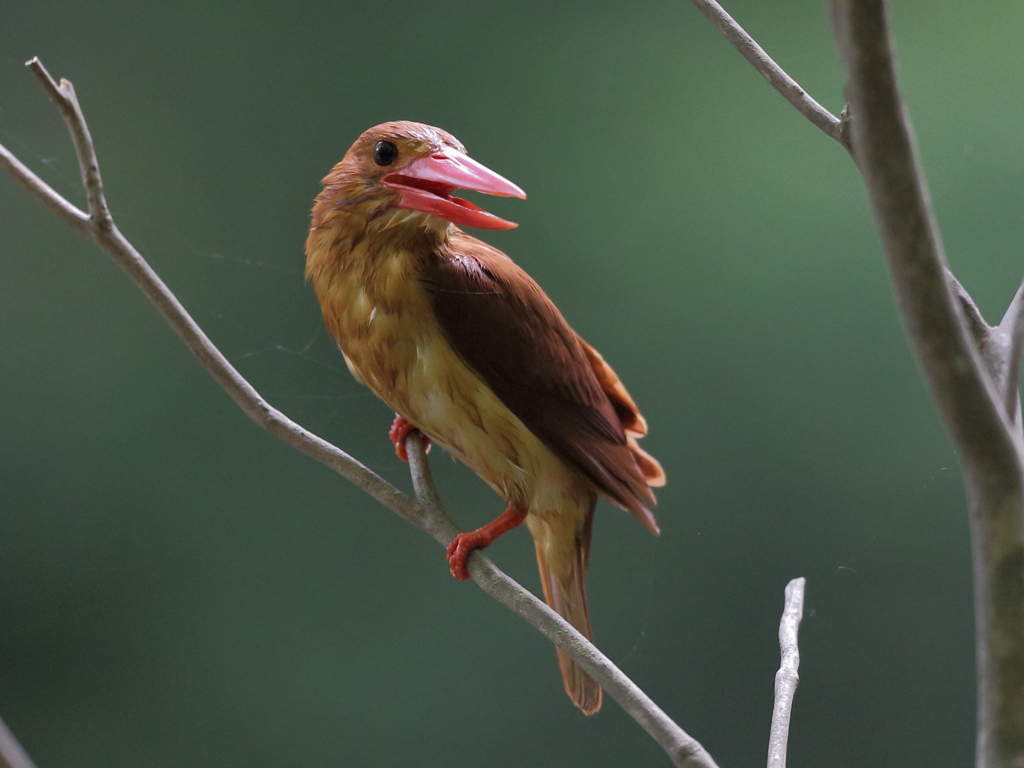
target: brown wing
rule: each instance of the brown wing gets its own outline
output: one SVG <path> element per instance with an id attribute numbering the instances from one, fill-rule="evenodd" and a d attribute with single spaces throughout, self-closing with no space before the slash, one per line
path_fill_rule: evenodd
<path id="1" fill-rule="evenodd" d="M 583 340 L 579 340 L 589 359 L 593 370 L 603 390 L 611 402 L 625 431 L 629 447 L 648 485 L 652 487 L 660 487 L 665 485 L 666 477 L 660 463 L 638 445 L 637 440 L 647 434 L 647 425 L 645 420 L 616 374 L 597 351 Z"/>
<path id="2" fill-rule="evenodd" d="M 658 527 L 646 506 L 655 500 L 632 446 L 645 429 L 644 422 L 612 372 L 611 376 L 624 398 L 607 392 L 595 370 L 595 358 L 610 372 L 610 368 L 575 333 L 540 287 L 503 253 L 457 230 L 446 244 L 423 263 L 421 278 L 445 336 L 459 355 L 514 414 L 556 454 L 591 480 L 612 502 L 635 513 L 655 533 Z"/>

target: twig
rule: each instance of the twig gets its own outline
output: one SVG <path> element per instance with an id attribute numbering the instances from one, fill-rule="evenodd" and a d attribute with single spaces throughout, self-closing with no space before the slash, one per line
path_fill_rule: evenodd
<path id="1" fill-rule="evenodd" d="M 848 94 L 853 114 L 852 129 L 853 155 L 865 180 L 910 339 L 962 461 L 971 514 L 978 677 L 978 764 L 987 768 L 1024 765 L 1024 495 L 1024 477 L 1014 424 L 975 349 L 958 303 L 947 286 L 945 258 L 924 180 L 918 168 L 912 134 L 899 96 L 883 0 L 833 0 L 833 15 L 841 52 L 849 74 Z"/>
<path id="2" fill-rule="evenodd" d="M 559 615 L 499 569 L 481 551 L 474 551 L 466 564 L 471 576 L 480 588 L 531 624 L 555 644 L 569 652 L 593 679 L 635 719 L 668 754 L 675 765 L 681 768 L 716 768 L 716 763 L 700 744 L 673 721 L 629 678 L 607 657 Z M 435 538 L 447 545 L 458 531 L 446 514 L 431 478 L 429 466 L 419 434 L 414 431 L 407 435 L 405 445 L 415 488 L 421 505 L 430 510 L 435 521 Z"/>
<path id="3" fill-rule="evenodd" d="M 848 139 L 842 121 L 817 102 L 765 52 L 741 26 L 714 0 L 692 0 L 693 4 L 701 11 L 772 86 L 803 115 L 827 135 L 849 149 Z"/>
<path id="4" fill-rule="evenodd" d="M 803 614 L 805 579 L 800 577 L 790 581 L 786 586 L 784 608 L 779 629 L 781 664 L 775 678 L 775 700 L 771 725 L 767 766 L 771 768 L 785 768 L 790 721 L 793 700 L 799 680 L 799 660 L 798 633 Z"/>
<path id="5" fill-rule="evenodd" d="M 88 215 L 66 200 L 57 193 L 28 168 L 4 146 L 0 144 L 0 167 L 23 186 L 26 191 L 52 213 L 71 226 L 80 234 L 91 239 L 92 233 Z"/>
<path id="6" fill-rule="evenodd" d="M 59 109 L 72 137 L 81 172 L 83 187 L 86 193 L 90 218 L 97 229 L 104 232 L 114 225 L 105 199 L 98 162 L 91 137 L 71 82 L 63 79 L 57 84 L 36 56 L 25 64 L 41 83 Z"/>
<path id="7" fill-rule="evenodd" d="M 36 768 L 34 763 L 25 751 L 4 721 L 0 718 L 0 768 Z"/>
<path id="8" fill-rule="evenodd" d="M 73 138 L 89 200 L 89 216 L 70 204 L 0 145 L 0 165 L 51 211 L 102 247 L 122 267 L 213 378 L 254 422 L 296 449 L 330 467 L 409 522 L 446 546 L 458 530 L 443 512 L 419 438 L 409 442 L 410 463 L 419 502 L 402 493 L 345 452 L 293 422 L 268 403 L 223 356 L 143 258 L 118 230 L 106 204 L 91 138 L 70 82 L 63 79 L 58 87 L 36 58 L 28 63 L 64 115 Z M 479 553 L 474 553 L 467 562 L 471 575 L 485 591 L 521 616 L 575 658 L 667 752 L 675 765 L 681 768 L 718 768 L 702 746 L 679 727 L 619 669 L 578 632 Z M 32 768 L 30 763 L 10 767 Z"/>

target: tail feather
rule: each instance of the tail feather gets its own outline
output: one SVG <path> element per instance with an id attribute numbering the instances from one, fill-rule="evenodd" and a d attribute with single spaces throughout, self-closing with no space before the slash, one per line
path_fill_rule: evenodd
<path id="1" fill-rule="evenodd" d="M 548 565 L 540 544 L 536 549 L 543 590 L 547 604 L 589 640 L 593 640 L 586 600 L 585 581 L 589 560 L 591 534 L 594 509 L 592 505 L 574 543 L 574 551 L 569 559 L 569 567 L 556 571 Z M 556 648 L 566 693 L 586 715 L 594 714 L 600 709 L 602 701 L 602 691 L 599 685 L 587 675 L 562 649 Z"/>

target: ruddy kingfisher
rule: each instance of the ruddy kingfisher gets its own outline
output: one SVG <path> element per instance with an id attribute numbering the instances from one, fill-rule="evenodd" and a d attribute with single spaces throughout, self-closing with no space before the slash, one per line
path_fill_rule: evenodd
<path id="1" fill-rule="evenodd" d="M 306 249 L 306 276 L 313 284 L 328 329 L 340 347 L 349 370 L 397 414 L 389 434 L 399 456 L 406 460 L 404 438 L 414 428 L 472 469 L 506 501 L 506 511 L 491 523 L 453 539 L 447 553 L 451 573 L 467 580 L 466 558 L 524 522 L 533 536 L 546 603 L 588 638 L 592 637 L 585 592 L 594 510 L 599 495 L 633 514 L 654 534 L 660 533 L 650 507 L 656 503 L 651 489 L 666 482 L 660 464 L 636 444 L 648 427 L 614 370 L 569 325 L 542 289 L 505 254 L 464 232 L 460 227 L 499 230 L 517 226 L 451 194 L 456 188 L 525 199 L 521 188 L 469 157 L 463 145 L 448 132 L 423 124 L 397 120 L 365 131 L 326 177 L 314 205 Z M 566 691 L 583 713 L 592 714 L 601 707 L 601 688 L 559 649 L 559 660 Z"/>

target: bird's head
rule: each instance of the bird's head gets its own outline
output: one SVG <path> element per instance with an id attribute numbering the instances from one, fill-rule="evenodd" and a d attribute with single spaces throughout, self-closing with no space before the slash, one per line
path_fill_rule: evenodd
<path id="1" fill-rule="evenodd" d="M 329 218 L 331 212 L 362 216 L 371 230 L 407 225 L 436 230 L 446 229 L 449 223 L 484 229 L 508 229 L 517 226 L 451 194 L 457 188 L 501 196 L 526 197 L 522 189 L 467 155 L 462 144 L 447 132 L 421 123 L 397 121 L 379 125 L 364 132 L 324 180 L 324 190 L 317 199 L 317 207 Z"/>

